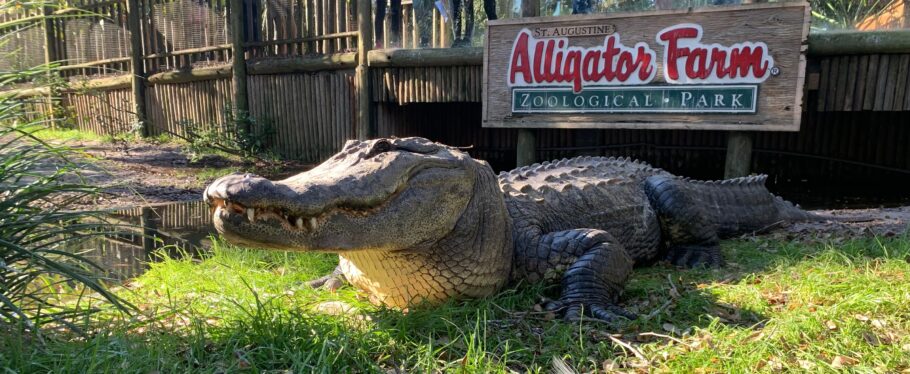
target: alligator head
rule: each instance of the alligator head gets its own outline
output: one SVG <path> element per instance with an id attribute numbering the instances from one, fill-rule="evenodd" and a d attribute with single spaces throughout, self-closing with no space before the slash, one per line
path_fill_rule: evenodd
<path id="1" fill-rule="evenodd" d="M 204 191 L 204 197 L 213 210 L 215 227 L 228 241 L 248 246 L 297 251 L 338 252 L 341 256 L 340 267 L 349 281 L 370 293 L 374 300 L 392 306 L 403 307 L 426 301 L 440 301 L 450 297 L 487 295 L 501 287 L 508 278 L 511 261 L 511 236 L 508 217 L 496 179 L 488 165 L 457 149 L 418 138 L 348 141 L 339 153 L 315 168 L 280 181 L 272 181 L 252 175 L 230 175 L 216 180 Z"/>

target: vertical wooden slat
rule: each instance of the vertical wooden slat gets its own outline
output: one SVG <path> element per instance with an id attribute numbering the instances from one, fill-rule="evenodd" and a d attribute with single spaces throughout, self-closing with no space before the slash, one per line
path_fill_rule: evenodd
<path id="1" fill-rule="evenodd" d="M 887 78 L 884 90 L 884 94 L 882 106 L 882 110 L 887 111 L 893 110 L 893 105 L 898 83 L 896 77 L 898 77 L 900 68 L 900 55 L 889 55 L 889 64 Z"/>
<path id="2" fill-rule="evenodd" d="M 829 83 L 828 90 L 824 105 L 825 111 L 832 111 L 836 110 L 835 105 L 837 102 L 837 95 L 839 79 L 841 77 L 840 72 L 840 57 L 830 57 Z"/>
<path id="3" fill-rule="evenodd" d="M 875 87 L 874 104 L 873 111 L 880 111 L 885 110 L 886 90 L 889 79 L 889 74 L 891 55 L 881 55 L 878 68 L 879 73 L 876 86 Z"/>
<path id="4" fill-rule="evenodd" d="M 895 90 L 893 102 L 890 110 L 898 111 L 903 109 L 905 99 L 908 94 L 908 74 L 908 70 L 910 70 L 910 54 L 904 54 L 899 57 L 898 69 L 895 81 Z"/>
<path id="5" fill-rule="evenodd" d="M 846 80 L 845 90 L 842 103 L 842 110 L 847 111 L 853 111 L 853 101 L 855 96 L 856 86 L 856 80 L 858 75 L 859 65 L 859 58 L 856 56 L 849 56 L 849 58 Z"/>
<path id="6" fill-rule="evenodd" d="M 876 87 L 878 80 L 878 73 L 881 55 L 871 55 L 869 59 L 869 67 L 865 82 L 866 82 L 862 110 L 873 110 L 875 101 L 876 91 Z"/>

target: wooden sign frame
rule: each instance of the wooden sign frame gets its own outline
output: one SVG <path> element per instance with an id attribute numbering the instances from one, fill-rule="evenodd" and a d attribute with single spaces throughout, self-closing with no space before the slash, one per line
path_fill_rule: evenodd
<path id="1" fill-rule="evenodd" d="M 589 128 L 798 131 L 800 126 L 810 15 L 810 8 L 807 2 L 790 2 L 717 7 L 692 10 L 674 10 L 611 14 L 524 18 L 490 21 L 486 37 L 483 74 L 483 126 L 509 128 Z M 736 65 L 731 55 L 744 56 L 762 50 L 763 56 L 756 55 L 752 65 Z M 613 67 L 595 59 L 609 54 L 615 58 Z M 681 51 L 684 46 L 690 51 L 706 52 L 694 58 Z M 668 62 L 667 50 L 676 51 L 674 63 Z M 698 65 L 705 55 L 715 65 Z M 564 74 L 545 75 L 546 69 Z M 587 65 L 587 54 L 593 57 Z M 672 65 L 677 67 L 674 77 Z"/>

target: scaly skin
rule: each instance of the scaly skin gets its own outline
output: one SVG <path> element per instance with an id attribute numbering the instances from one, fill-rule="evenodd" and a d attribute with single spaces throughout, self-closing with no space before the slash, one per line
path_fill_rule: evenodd
<path id="1" fill-rule="evenodd" d="M 481 297 L 495 293 L 510 282 L 561 282 L 562 294 L 554 304 L 569 320 L 585 315 L 606 320 L 635 317 L 615 305 L 634 266 L 665 258 L 679 266 L 719 266 L 723 264 L 718 245 L 719 238 L 757 230 L 778 222 L 814 219 L 811 215 L 768 193 L 762 176 L 715 182 L 690 181 L 630 159 L 587 157 L 533 165 L 495 176 L 486 162 L 475 160 L 460 150 L 419 138 L 349 141 L 341 152 L 316 168 L 276 183 L 250 175 L 231 175 L 215 181 L 203 194 L 213 209 L 215 226 L 227 239 L 240 244 L 286 250 L 336 252 L 341 256 L 337 274 L 368 293 L 374 302 L 400 308 L 461 297 Z M 333 275 L 315 281 L 313 285 L 329 284 Z"/>

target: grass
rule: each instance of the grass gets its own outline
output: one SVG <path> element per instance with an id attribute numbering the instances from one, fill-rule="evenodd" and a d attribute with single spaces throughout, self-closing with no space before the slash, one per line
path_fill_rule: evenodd
<path id="1" fill-rule="evenodd" d="M 127 141 L 136 141 L 136 135 L 131 133 L 124 133 L 113 135 L 102 135 L 89 131 L 77 129 L 53 128 L 42 126 L 36 126 L 36 128 L 31 132 L 33 136 L 44 141 L 61 141 L 65 142 L 72 141 L 87 141 L 105 143 L 115 143 Z M 166 134 L 160 134 L 142 139 L 145 141 L 156 144 L 166 144 L 173 143 L 180 144 L 180 141 Z"/>
<path id="2" fill-rule="evenodd" d="M 186 177 L 192 177 L 196 179 L 196 181 L 202 184 L 207 184 L 223 176 L 244 171 L 246 168 L 238 166 L 229 166 L 225 167 L 214 167 L 190 168 L 177 170 L 177 176 L 181 178 Z"/>
<path id="3" fill-rule="evenodd" d="M 101 142 L 110 141 L 114 138 L 108 139 L 108 136 L 99 135 L 91 132 L 75 129 L 57 129 L 45 127 L 38 127 L 40 128 L 30 132 L 33 136 L 43 141 L 94 141 Z"/>
<path id="4" fill-rule="evenodd" d="M 910 368 L 910 238 L 906 237 L 799 243 L 769 238 L 740 239 L 723 243 L 730 266 L 722 270 L 684 271 L 658 266 L 637 269 L 621 302 L 644 317 L 615 327 L 594 323 L 565 323 L 534 309 L 544 288 L 523 285 L 487 299 L 453 302 L 438 308 L 416 308 L 405 313 L 373 307 L 354 289 L 348 286 L 335 293 L 307 289 L 301 282 L 332 270 L 337 260 L 331 255 L 254 251 L 217 242 L 213 252 L 202 260 L 164 258 L 152 264 L 149 271 L 116 292 L 139 306 L 143 314 L 129 319 L 112 314 L 96 334 L 87 339 L 58 337 L 39 345 L 14 332 L 0 342 L 0 365 L 15 372 L 187 372 L 279 371 L 304 372 L 370 372 L 402 369 L 411 372 L 443 371 L 472 372 L 549 372 L 555 359 L 581 371 L 607 370 L 692 372 L 803 371 L 899 372 Z M 335 317 L 315 310 L 321 302 L 343 301 L 359 309 L 359 314 Z"/>

